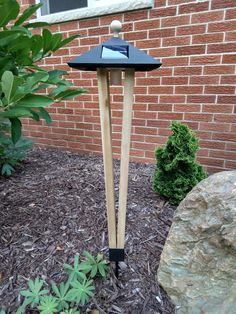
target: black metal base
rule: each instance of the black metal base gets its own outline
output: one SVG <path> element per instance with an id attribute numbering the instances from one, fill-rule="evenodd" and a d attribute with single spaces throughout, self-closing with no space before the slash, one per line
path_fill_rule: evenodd
<path id="1" fill-rule="evenodd" d="M 124 249 L 109 249 L 109 259 L 111 262 L 115 262 L 115 275 L 118 280 L 119 274 L 119 262 L 124 261 Z"/>
<path id="2" fill-rule="evenodd" d="M 124 261 L 124 249 L 123 249 L 111 248 L 113 249 L 109 249 L 109 260 L 112 261 L 117 262 Z"/>

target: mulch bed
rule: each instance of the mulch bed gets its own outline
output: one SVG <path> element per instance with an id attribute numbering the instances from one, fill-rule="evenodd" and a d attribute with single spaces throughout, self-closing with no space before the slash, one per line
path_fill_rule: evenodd
<path id="1" fill-rule="evenodd" d="M 61 282 L 64 262 L 71 263 L 76 253 L 82 254 L 85 249 L 95 255 L 99 252 L 103 252 L 108 259 L 108 253 L 105 196 L 102 158 L 98 156 L 84 155 L 69 153 L 58 150 L 33 149 L 11 178 L 0 178 L 0 307 L 6 310 L 10 313 L 14 313 L 21 301 L 19 297 L 19 291 L 26 287 L 29 278 L 43 277 L 48 282 L 52 281 Z M 142 314 L 175 313 L 174 307 L 163 290 L 156 282 L 156 275 L 160 257 L 167 234 L 171 224 L 174 208 L 152 191 L 151 184 L 151 178 L 155 169 L 154 165 L 130 163 L 125 261 L 122 265 L 119 280 L 116 279 L 112 265 L 110 269 L 110 273 L 106 280 L 96 280 L 96 292 L 95 296 L 97 305 L 92 302 L 80 312 L 85 314 L 90 310 L 99 306 L 105 313 L 125 313 Z M 115 161 L 115 188 L 118 193 L 119 161 Z"/>

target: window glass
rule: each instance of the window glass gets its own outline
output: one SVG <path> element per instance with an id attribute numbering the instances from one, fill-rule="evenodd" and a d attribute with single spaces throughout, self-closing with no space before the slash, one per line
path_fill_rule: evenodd
<path id="1" fill-rule="evenodd" d="M 52 14 L 52 13 L 61 12 L 69 10 L 71 10 L 79 8 L 87 7 L 89 1 L 85 0 L 45 0 L 40 0 L 41 3 L 43 3 L 43 5 L 41 9 L 41 15 Z"/>

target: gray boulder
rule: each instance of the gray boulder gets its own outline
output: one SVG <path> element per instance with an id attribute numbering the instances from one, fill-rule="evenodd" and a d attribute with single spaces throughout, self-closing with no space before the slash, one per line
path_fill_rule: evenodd
<path id="1" fill-rule="evenodd" d="M 176 211 L 172 225 L 162 254 L 157 276 L 159 282 L 168 294 L 176 306 L 177 313 L 186 314 L 236 314 L 236 171 L 226 171 L 212 175 L 198 184 L 179 205 Z"/>

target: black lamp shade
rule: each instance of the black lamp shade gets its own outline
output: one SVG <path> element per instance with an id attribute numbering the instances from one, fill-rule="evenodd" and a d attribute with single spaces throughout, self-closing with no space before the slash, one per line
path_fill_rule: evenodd
<path id="1" fill-rule="evenodd" d="M 118 68 L 122 69 L 129 68 L 133 68 L 137 71 L 149 71 L 160 67 L 161 65 L 160 61 L 155 59 L 144 52 L 136 48 L 127 42 L 123 40 L 118 37 L 114 37 L 109 40 L 85 53 L 77 57 L 68 63 L 69 66 L 76 69 L 90 71 L 95 71 L 99 68 Z"/>

